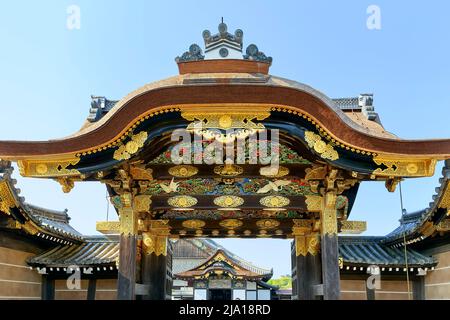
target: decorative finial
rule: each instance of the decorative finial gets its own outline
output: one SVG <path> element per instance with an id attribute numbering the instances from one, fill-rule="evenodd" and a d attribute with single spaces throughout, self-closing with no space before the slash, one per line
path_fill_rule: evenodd
<path id="1" fill-rule="evenodd" d="M 257 61 L 267 63 L 270 65 L 272 62 L 272 58 L 267 56 L 259 50 L 257 46 L 253 44 L 247 47 L 245 54 L 243 54 L 243 32 L 240 28 L 235 30 L 234 34 L 228 32 L 228 26 L 224 22 L 224 18 L 221 16 L 221 21 L 218 26 L 218 33 L 213 34 L 208 30 L 204 30 L 202 34 L 205 46 L 204 50 L 204 54 L 198 45 L 194 44 L 183 55 L 176 58 L 177 63 L 183 62 L 216 59 L 241 59 Z"/>

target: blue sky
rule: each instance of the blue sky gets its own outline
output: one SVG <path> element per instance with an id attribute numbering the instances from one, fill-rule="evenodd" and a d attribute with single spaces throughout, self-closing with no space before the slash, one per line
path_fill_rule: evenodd
<path id="1" fill-rule="evenodd" d="M 413 4 L 409 1 L 236 1 L 230 0 L 220 4 L 209 1 L 17 1 L 2 2 L 0 14 L 0 111 L 1 117 L 0 140 L 43 140 L 67 136 L 78 130 L 88 115 L 91 94 L 104 95 L 112 99 L 119 99 L 144 84 L 177 74 L 174 58 L 184 52 L 192 42 L 202 45 L 201 33 L 205 28 L 215 32 L 222 15 L 231 32 L 240 27 L 244 32 L 244 46 L 253 43 L 274 59 L 270 73 L 311 85 L 332 98 L 352 96 L 367 92 L 374 93 L 374 104 L 386 129 L 403 138 L 450 138 L 449 118 L 450 112 L 449 82 L 450 78 L 449 3 L 445 1 L 430 1 Z M 63 194 L 57 182 L 21 178 L 16 170 L 15 177 L 27 201 L 41 206 L 58 209 L 68 208 L 74 226 L 83 233 L 95 234 L 95 221 L 106 219 L 107 205 L 104 186 L 96 183 L 78 183 L 70 194 Z M 370 182 L 361 186 L 351 219 L 368 221 L 368 235 L 381 235 L 391 231 L 398 223 L 400 208 L 398 192 L 389 194 L 382 183 Z M 257 264 L 274 268 L 275 275 L 290 273 L 289 240 L 242 240 L 228 239 L 221 242 L 231 250 Z M 435 177 L 407 181 L 403 183 L 404 203 L 409 212 L 428 206 L 437 185 L 442 165 L 438 164 Z M 381 30 L 368 30 L 366 8 L 373 3 L 381 8 Z M 78 5 L 81 10 L 81 29 L 69 30 L 66 26 L 68 5 Z"/>

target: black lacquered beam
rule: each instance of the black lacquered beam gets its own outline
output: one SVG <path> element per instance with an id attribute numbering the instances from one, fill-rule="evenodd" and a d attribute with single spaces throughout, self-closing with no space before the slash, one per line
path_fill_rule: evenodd
<path id="1" fill-rule="evenodd" d="M 239 209 L 260 210 L 277 208 L 296 211 L 307 212 L 306 197 L 304 196 L 285 196 L 247 195 L 238 196 L 244 201 L 243 204 L 229 209 Z M 201 195 L 199 196 L 188 196 L 196 199 L 197 203 L 184 209 L 207 210 L 215 210 L 226 207 L 226 205 L 219 206 L 213 201 L 220 196 L 212 195 Z M 172 200 L 175 196 L 157 195 L 159 196 L 152 196 L 152 210 L 168 210 L 176 208 L 183 208 L 184 201 L 178 206 L 169 204 L 172 197 Z M 261 202 L 264 197 L 281 197 L 288 200 L 289 203 L 285 205 L 277 205 L 276 200 L 272 200 L 275 202 L 268 201 L 268 205 L 263 205 Z M 283 201 L 283 199 L 278 198 L 279 200 L 277 201 Z"/>

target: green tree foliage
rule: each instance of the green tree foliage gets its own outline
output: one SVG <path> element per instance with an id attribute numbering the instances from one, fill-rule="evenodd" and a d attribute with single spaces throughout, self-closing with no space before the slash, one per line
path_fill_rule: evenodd
<path id="1" fill-rule="evenodd" d="M 276 279 L 272 279 L 268 281 L 268 284 L 278 286 L 280 290 L 281 289 L 288 289 L 292 288 L 292 280 L 290 276 L 286 275 L 285 276 L 281 276 L 281 277 Z"/>

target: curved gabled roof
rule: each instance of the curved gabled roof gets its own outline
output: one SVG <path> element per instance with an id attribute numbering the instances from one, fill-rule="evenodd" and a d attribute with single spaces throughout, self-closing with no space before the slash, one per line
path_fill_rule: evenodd
<path id="1" fill-rule="evenodd" d="M 250 262 L 238 256 L 216 242 L 214 240 L 205 238 L 206 239 L 183 239 L 180 241 L 187 241 L 192 245 L 205 253 L 204 258 L 194 257 L 178 257 L 174 255 L 174 259 L 176 259 L 182 263 L 182 266 L 178 266 L 174 267 L 174 273 L 178 273 L 193 269 L 197 267 L 202 264 L 217 252 L 220 250 L 224 252 L 231 259 L 246 269 L 257 274 L 263 275 L 264 274 L 272 274 L 273 270 L 257 266 Z M 181 240 L 174 240 L 174 246 L 176 246 L 176 243 Z"/>
<path id="2" fill-rule="evenodd" d="M 69 137 L 57 140 L 33 142 L 0 141 L 0 157 L 15 160 L 27 157 L 51 156 L 74 154 L 98 148 L 109 144 L 122 135 L 145 115 L 165 107 L 179 107 L 186 111 L 193 105 L 205 104 L 214 108 L 214 105 L 233 105 L 234 109 L 248 110 L 248 105 L 253 104 L 268 106 L 286 106 L 307 115 L 324 130 L 337 141 L 351 147 L 376 153 L 388 153 L 415 156 L 431 156 L 440 159 L 450 157 L 450 139 L 430 140 L 400 140 L 386 133 L 376 132 L 351 120 L 331 99 L 309 86 L 290 80 L 262 74 L 243 73 L 207 73 L 199 74 L 193 73 L 177 76 L 149 84 L 131 93 L 121 100 L 100 120 L 84 127 L 81 131 Z M 225 65 L 234 60 L 216 62 Z"/>
<path id="3" fill-rule="evenodd" d="M 9 197 L 10 201 L 9 208 L 3 212 L 9 216 L 15 223 L 14 228 L 21 229 L 28 233 L 39 237 L 43 239 L 58 243 L 70 243 L 82 241 L 82 235 L 69 224 L 70 218 L 67 213 L 67 210 L 62 211 L 58 211 L 39 207 L 25 202 L 25 198 L 20 195 L 20 189 L 15 187 L 17 181 L 11 177 L 13 170 L 10 162 L 4 161 L 0 165 L 0 185 L 6 194 L 3 197 Z M 7 201 L 6 199 L 0 199 L 0 203 Z"/>
<path id="4" fill-rule="evenodd" d="M 192 269 L 181 272 L 174 275 L 178 278 L 187 279 L 187 278 L 207 276 L 209 273 L 218 271 L 221 272 L 226 272 L 233 276 L 262 280 L 260 279 L 269 280 L 273 273 L 272 271 L 268 272 L 261 269 L 253 268 L 253 270 L 249 270 L 241 261 L 229 255 L 228 250 L 218 249 L 216 252 L 200 264 Z"/>

